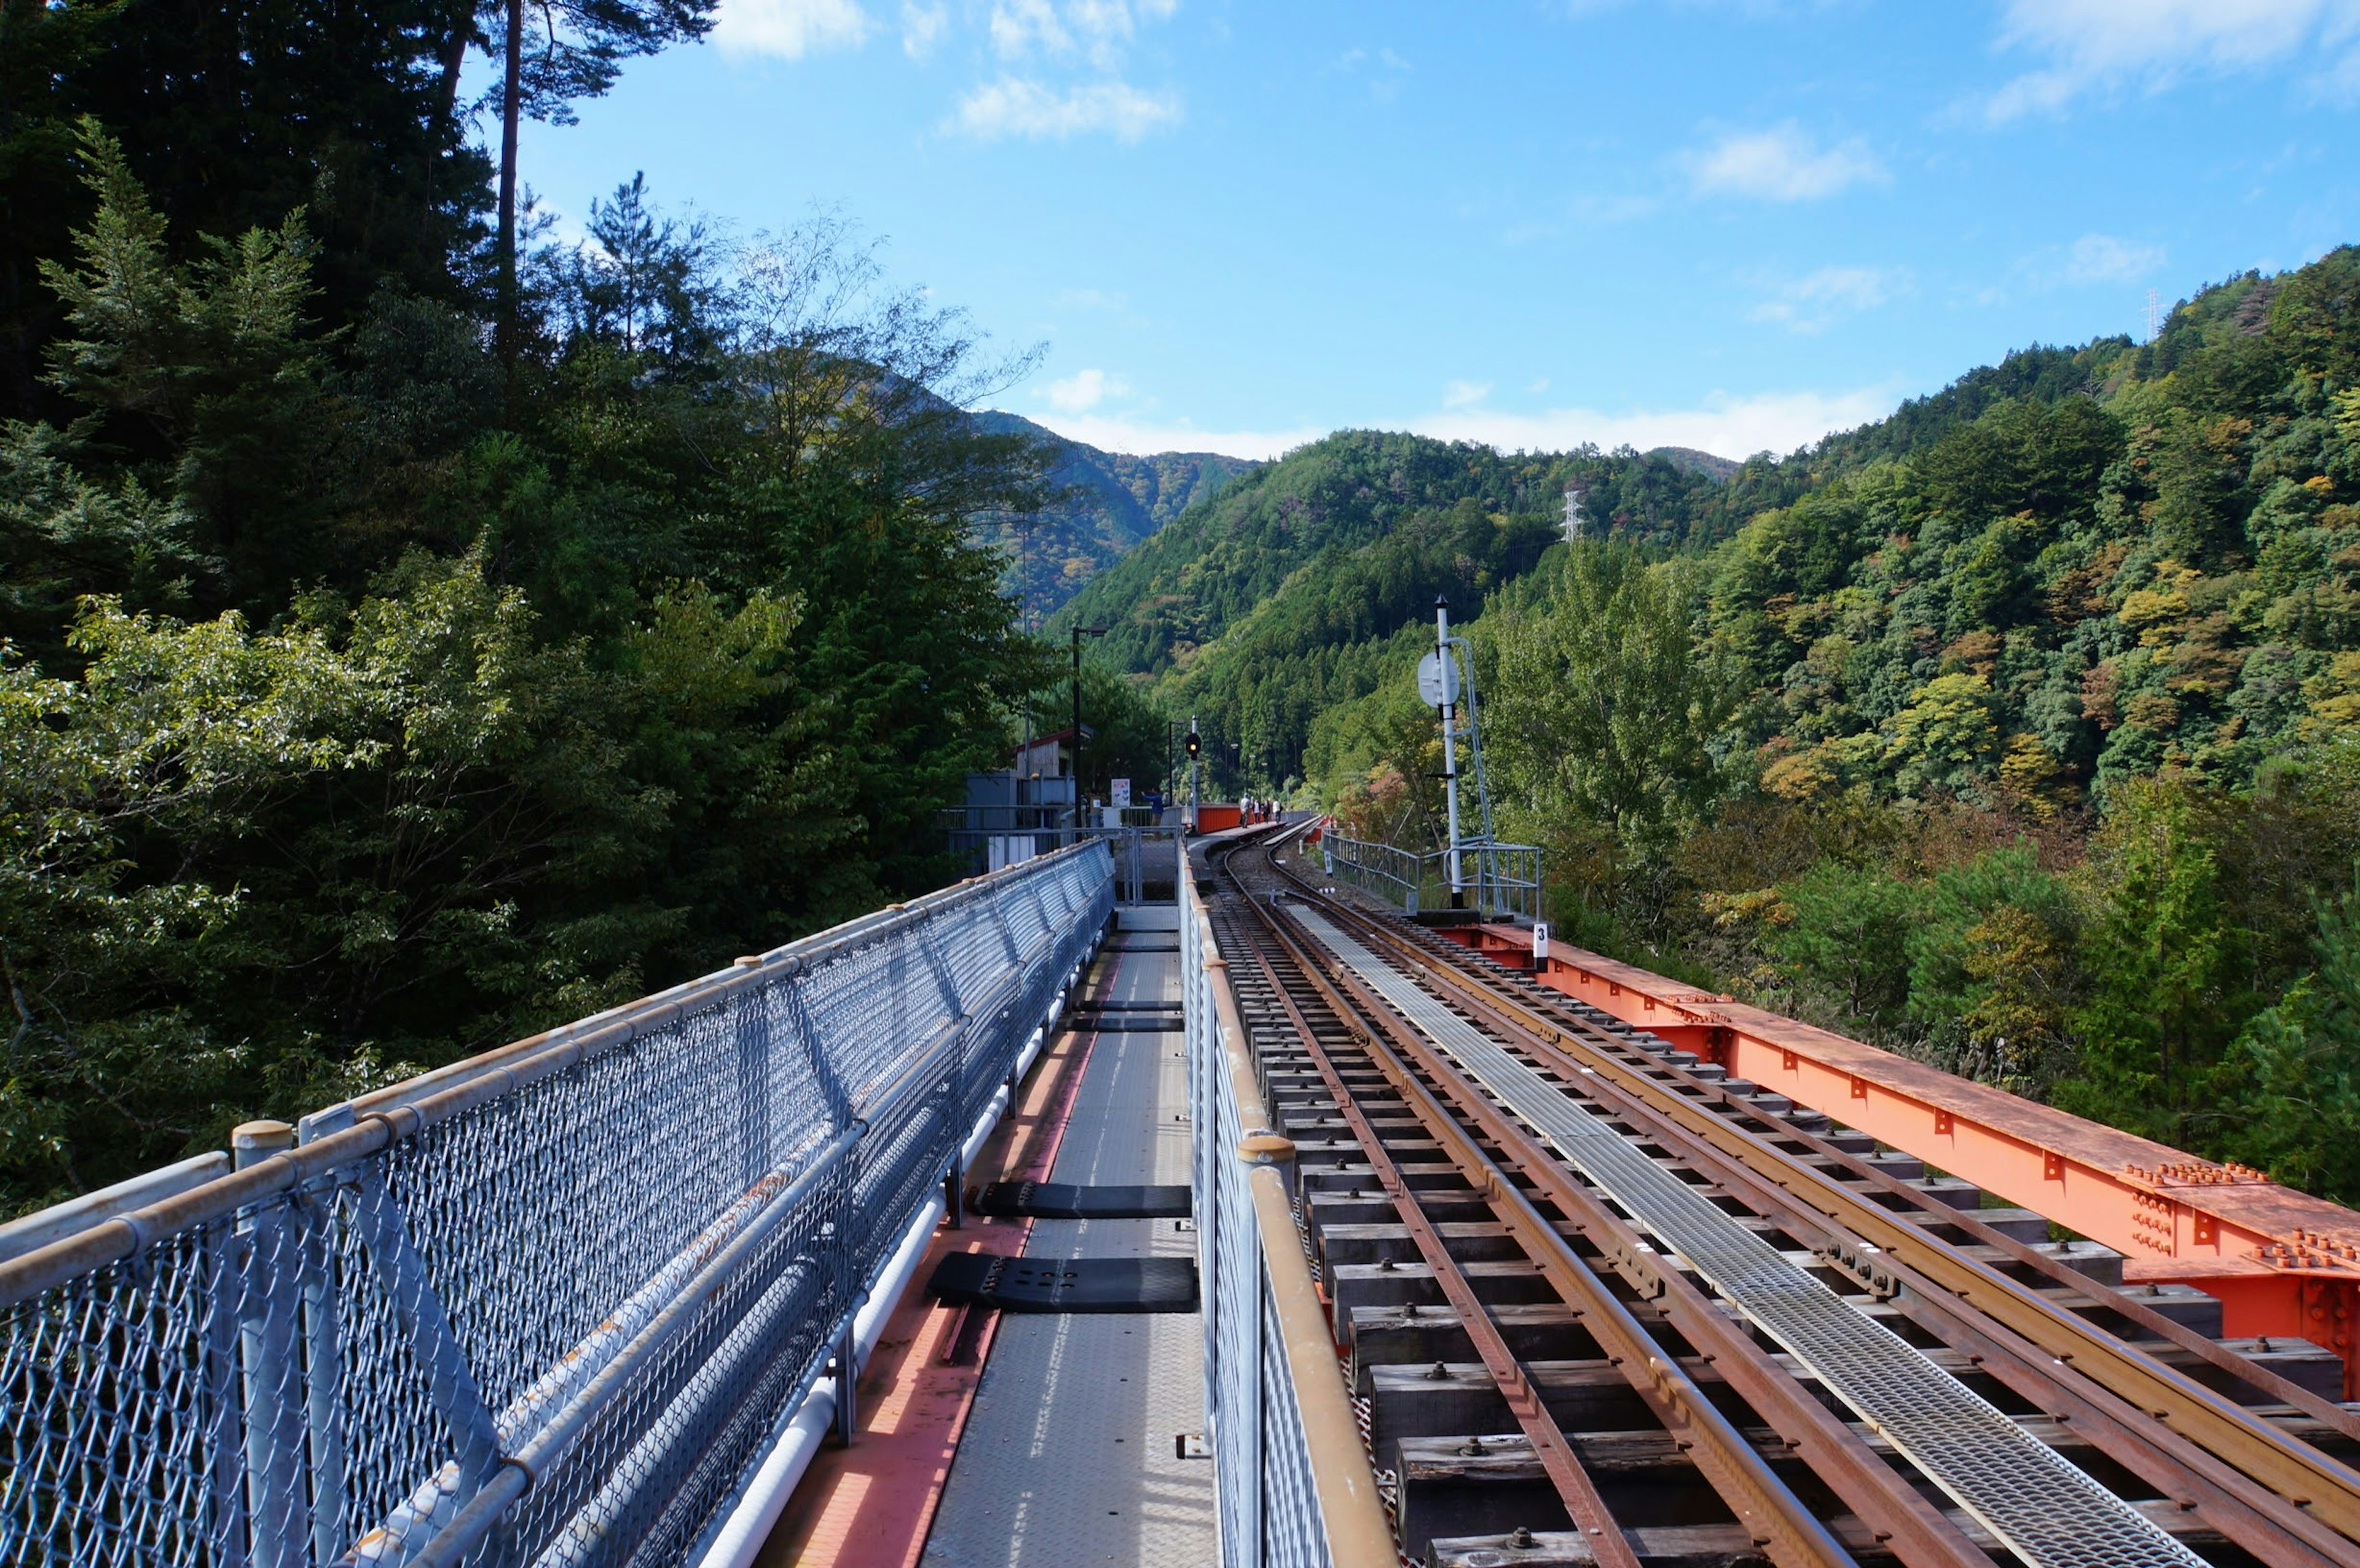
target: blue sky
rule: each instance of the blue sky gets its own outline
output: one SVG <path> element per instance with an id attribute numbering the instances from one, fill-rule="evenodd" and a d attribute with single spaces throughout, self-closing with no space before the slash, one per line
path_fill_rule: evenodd
<path id="1" fill-rule="evenodd" d="M 726 0 L 712 40 L 639 62 L 572 127 L 530 127 L 523 177 L 563 230 L 636 169 L 663 203 L 772 230 L 831 208 L 882 241 L 890 274 L 967 311 L 1001 346 L 1044 345 L 1038 371 L 991 401 L 1112 450 L 1207 449 L 1262 457 L 1340 426 L 1408 429 L 1519 448 L 1679 443 L 1741 456 L 1865 420 L 2017 345 L 2144 330 L 2149 289 L 2169 303 L 2232 273 L 2292 267 L 2360 236 L 2360 0 L 1613 0 L 1234 5 L 1219 0 Z"/>

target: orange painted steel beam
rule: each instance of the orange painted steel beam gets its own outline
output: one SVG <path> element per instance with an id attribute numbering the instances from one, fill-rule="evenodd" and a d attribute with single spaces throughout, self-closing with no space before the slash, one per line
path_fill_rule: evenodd
<path id="1" fill-rule="evenodd" d="M 2360 1214 L 2273 1183 L 2258 1173 L 2197 1157 L 1601 955 L 1555 943 L 1534 978 L 1722 1066 L 1731 1074 L 1787 1097 L 2125 1255 L 2126 1283 L 2186 1282 L 2221 1299 L 2225 1335 L 2301 1337 L 2334 1351 L 2345 1360 L 2345 1399 L 2360 1398 L 2360 1347 L 2354 1330 L 2360 1312 Z M 1531 931 L 1520 926 L 1439 927 L 1442 933 L 1507 962 L 1531 965 Z"/>

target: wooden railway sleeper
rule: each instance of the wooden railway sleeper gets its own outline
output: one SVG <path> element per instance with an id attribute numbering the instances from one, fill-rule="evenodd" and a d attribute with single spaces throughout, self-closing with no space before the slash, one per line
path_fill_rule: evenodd
<path id="1" fill-rule="evenodd" d="M 1986 1224 L 1972 1212 L 1959 1210 L 1826 1137 L 1764 1109 L 1749 1097 L 1671 1062 L 1643 1053 L 1590 1021 L 1568 1016 L 1562 1007 L 1545 997 L 1535 1004 L 1513 998 L 1520 1009 L 1539 1015 L 1535 1021 L 1550 1031 L 1571 1031 L 1585 1048 L 1610 1056 L 1642 1074 L 1660 1074 L 1688 1097 L 1725 1105 L 1765 1129 L 1767 1138 L 1801 1143 L 1814 1160 L 1841 1168 L 1851 1179 L 1898 1198 L 1942 1224 L 1955 1225 L 1975 1243 L 1995 1248 L 2010 1260 L 2091 1297 L 2099 1306 L 2193 1355 L 2274 1402 L 2289 1404 L 2360 1443 L 2360 1414 L 2295 1383 L 2155 1311 L 2125 1291 L 2095 1280 Z M 1479 956 L 1450 944 L 1449 964 L 1490 989 L 1493 980 L 1466 963 Z M 1392 934 L 1374 927 L 1375 933 L 1393 941 Z M 1515 977 L 1503 973 L 1498 980 L 1511 983 Z"/>
<path id="2" fill-rule="evenodd" d="M 2349 1541 L 2360 1540 L 2360 1475 L 2306 1444 L 2296 1446 L 2250 1412 L 2092 1325 L 2040 1300 L 2019 1282 L 1962 1255 L 1822 1172 L 1805 1167 L 1700 1102 L 1719 1088 L 1651 1057 L 1648 1067 L 1701 1094 L 1676 1094 L 1614 1051 L 1602 1051 L 1584 1039 L 1602 1074 L 1618 1077 L 1704 1140 L 1783 1171 L 1782 1187 L 1809 1192 L 1841 1225 L 1881 1245 L 1896 1260 L 1913 1260 L 1947 1290 L 2134 1408 L 2287 1499 Z M 2156 1332 L 2338 1430 L 2352 1432 L 2353 1415 L 2142 1307 L 2133 1299 L 2087 1279 L 2074 1281 L 2075 1290 Z M 1437 970 L 1422 949 L 1349 908 L 1316 897 L 1306 898 L 1397 952 L 1412 954 L 1414 973 L 1478 1001 L 1489 997 L 1534 1019 L 1516 1032 L 1527 1043 L 1565 1047 L 1565 1032 L 1451 963 Z M 1826 1149 L 1874 1183 L 1881 1174 L 1829 1145 Z M 2020 1246 L 1994 1231 L 1977 1236 L 2013 1257 Z M 1962 1210 L 1943 1215 L 1973 1235 L 1982 1230 Z M 1778 1136 L 1818 1144 L 1809 1133 L 1781 1126 Z M 2046 1272 L 2049 1261 L 2025 1248 L 2021 1260 Z"/>
<path id="3" fill-rule="evenodd" d="M 1360 1142 L 1362 1156 L 1404 1225 L 1566 1508 L 1569 1519 L 1590 1541 L 1595 1560 L 1612 1568 L 1640 1568 L 1636 1556 L 1519 1358 L 1513 1355 L 1399 1172 L 1295 1001 L 1280 980 L 1266 953 L 1257 944 L 1251 950 L 1346 1121 Z"/>
<path id="4" fill-rule="evenodd" d="M 1362 1019 L 1361 1044 L 1404 1099 L 1546 1273 L 1665 1427 L 1688 1439 L 1700 1469 L 1781 1563 L 1851 1562 L 1849 1555 L 1581 1259 L 1419 1078 L 1420 1072 L 1456 1090 L 1452 1096 L 1639 1291 L 1661 1300 L 1667 1319 L 1836 1493 L 1908 1563 L 1987 1568 L 1988 1559 L 1751 1338 L 1741 1324 L 1719 1313 L 1695 1287 L 1671 1269 L 1489 1099 L 1440 1061 L 1413 1031 L 1396 1034 L 1393 1016 L 1352 977 L 1315 963 L 1274 920 L 1268 927 L 1338 1014 Z"/>

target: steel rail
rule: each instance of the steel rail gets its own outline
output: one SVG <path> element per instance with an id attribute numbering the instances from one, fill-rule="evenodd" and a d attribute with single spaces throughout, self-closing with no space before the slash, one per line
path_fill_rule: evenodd
<path id="1" fill-rule="evenodd" d="M 1613 1568 L 1639 1568 L 1639 1560 L 1540 1395 L 1522 1360 L 1513 1354 L 1407 1184 L 1262 946 L 1249 944 L 1253 958 L 1360 1146 L 1361 1154 L 1408 1232 L 1560 1497 L 1573 1524 L 1590 1537 L 1597 1562 Z M 1271 924 L 1266 913 L 1249 903 L 1267 931 Z M 1336 1016 L 1349 1027 L 1349 1016 L 1338 1009 Z"/>
<path id="2" fill-rule="evenodd" d="M 1638 1051 L 1590 1020 L 1572 1015 L 1544 991 L 1524 1006 L 1554 1027 L 1572 1031 L 1590 1049 L 1604 1051 L 1648 1073 L 1666 1073 L 1694 1098 L 1699 1095 L 1764 1129 L 1773 1140 L 1800 1142 L 1812 1156 L 1841 1166 L 1852 1180 L 1896 1197 L 2054 1282 L 2090 1297 L 2098 1305 L 2202 1360 L 2270 1401 L 2286 1404 L 2360 1444 L 2360 1412 L 2329 1399 L 2144 1304 L 2138 1298 L 2072 1269 L 2070 1265 L 1985 1224 L 1973 1212 L 1958 1210 L 1818 1135 L 1783 1120 L 1745 1096 L 1668 1062 Z M 1481 966 L 1489 959 L 1456 943 L 1437 942 L 1418 949 L 1429 957 L 1438 955 L 1490 988 L 1500 983 Z"/>
<path id="3" fill-rule="evenodd" d="M 1989 1558 L 1754 1341 L 1743 1324 L 1721 1312 L 1696 1284 L 1670 1267 L 1547 1149 L 1345 968 L 1311 961 L 1305 967 L 1358 999 L 1353 1010 L 1379 1026 L 1362 1040 L 1372 1059 L 1457 1163 L 1480 1176 L 1475 1183 L 1571 1306 L 1603 1317 L 1619 1341 L 1608 1354 L 1668 1428 L 1677 1422 L 1705 1436 L 1693 1454 L 1719 1461 L 1707 1475 L 1780 1563 L 1845 1563 L 1852 1560 L 1659 1345 L 1459 1123 L 1460 1117 L 1478 1126 L 1557 1209 L 1774 1429 L 1785 1443 L 1844 1500 L 1877 1540 L 1911 1563 L 1987 1568 Z M 1447 1112 L 1404 1057 L 1448 1093 L 1459 1112 Z"/>
<path id="4" fill-rule="evenodd" d="M 2350 1547 L 2360 1539 L 2360 1476 L 2330 1456 L 2285 1435 L 2218 1393 L 2140 1353 L 2103 1330 L 2036 1296 L 2023 1284 L 1960 1252 L 1814 1168 L 1801 1164 L 1717 1113 L 1666 1089 L 1647 1072 L 1535 1014 L 1527 1005 L 1451 964 L 1435 964 L 1432 954 L 1363 914 L 1321 897 L 1290 876 L 1325 912 L 1335 911 L 1412 961 L 1415 972 L 1449 985 L 1472 1003 L 1525 1017 L 1514 1031 L 1529 1045 L 1582 1051 L 1574 1066 L 1590 1066 L 1660 1110 L 1691 1137 L 1699 1137 L 1980 1313 L 2169 1431 L 2267 1488 L 2301 1514 L 2273 1510 L 2282 1529 L 2310 1539 L 2334 1562 L 2360 1562 Z M 2336 1540 L 2330 1549 L 2319 1530 L 2299 1528 L 2296 1521 L 2323 1525 Z"/>
<path id="5" fill-rule="evenodd" d="M 1671 1258 L 1678 1285 L 1716 1293 L 1734 1319 L 1791 1354 L 1806 1374 L 1891 1443 L 1894 1451 L 2010 1548 L 2031 1562 L 2060 1564 L 2172 1563 L 2195 1568 L 2202 1562 L 2142 1512 L 1914 1348 L 1889 1326 L 1861 1312 L 1721 1205 L 1728 1194 L 1703 1190 L 1666 1168 L 1673 1162 L 1566 1082 L 1551 1078 L 1417 982 L 1403 968 L 1304 905 L 1295 914 L 1338 966 L 1360 979 L 1584 1181 L 1624 1212 Z"/>
<path id="6" fill-rule="evenodd" d="M 2245 1475 L 2200 1449 L 2191 1458 L 2187 1441 L 2067 1367 L 2060 1373 L 2051 1357 L 1967 1307 L 1885 1250 L 1872 1260 L 1859 1252 L 1852 1237 L 1786 1190 L 1711 1145 L 1698 1142 L 1668 1118 L 1562 1051 L 1535 1045 L 1532 1053 L 1569 1075 L 1588 1073 L 1590 1094 L 1646 1136 L 1673 1147 L 1700 1173 L 1794 1237 L 1892 1295 L 1896 1308 L 2060 1421 L 2069 1422 L 2103 1454 L 2147 1481 L 2204 1523 L 2275 1565 L 2332 1568 L 2355 1561 L 2343 1539 Z M 1514 1034 L 1491 1010 L 1470 1004 L 1469 1009 L 1494 1028 Z"/>
<path id="7" fill-rule="evenodd" d="M 1789 1489 L 1673 1356 L 1664 1352 L 1650 1334 L 1415 1076 L 1365 1032 L 1355 1037 L 1512 1238 L 1523 1247 L 1659 1423 L 1673 1435 L 1747 1531 L 1779 1563 L 1842 1568 L 1853 1560 L 1833 1535 Z M 1306 980 L 1331 996 L 1316 971 L 1306 970 Z"/>
<path id="8" fill-rule="evenodd" d="M 1388 1568 L 1398 1558 L 1369 1459 L 1335 1356 L 1335 1345 L 1300 1241 L 1285 1179 L 1272 1160 L 1290 1144 L 1269 1128 L 1267 1109 L 1255 1079 L 1250 1038 L 1202 904 L 1184 903 L 1184 918 L 1196 919 L 1205 944 L 1201 968 L 1213 1004 L 1215 1038 L 1242 1123 L 1248 1107 L 1264 1113 L 1259 1125 L 1240 1127 L 1244 1138 L 1231 1155 L 1248 1164 L 1246 1177 L 1269 1293 L 1302 1420 L 1306 1454 L 1329 1556 L 1338 1568 Z M 1214 1137 L 1215 1128 L 1199 1127 L 1197 1137 Z"/>

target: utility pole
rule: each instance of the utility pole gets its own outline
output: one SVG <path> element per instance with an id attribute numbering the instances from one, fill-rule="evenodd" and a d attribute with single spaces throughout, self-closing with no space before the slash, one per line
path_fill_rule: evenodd
<path id="1" fill-rule="evenodd" d="M 1459 791 L 1454 744 L 1456 681 L 1449 678 L 1453 674 L 1447 598 L 1438 596 L 1436 602 L 1437 659 L 1441 667 L 1440 691 L 1444 699 L 1439 705 L 1443 736 L 1448 842 L 1447 852 L 1447 867 L 1451 894 L 1451 908 L 1464 908 L 1464 886 L 1461 863 Z"/>
<path id="2" fill-rule="evenodd" d="M 1084 636 L 1105 636 L 1109 628 L 1099 626 L 1075 626 L 1071 634 L 1072 670 L 1071 681 L 1072 741 L 1070 770 L 1076 780 L 1076 806 L 1079 808 L 1080 768 L 1082 743 L 1082 707 L 1080 689 L 1081 670 L 1080 644 Z"/>
<path id="3" fill-rule="evenodd" d="M 1197 832 L 1198 773 L 1201 741 L 1195 716 L 1191 714 L 1185 744 L 1188 759 L 1186 804 L 1184 812 L 1183 828 L 1185 834 Z"/>

